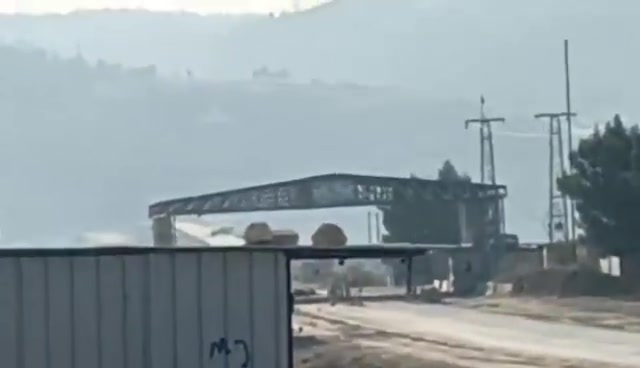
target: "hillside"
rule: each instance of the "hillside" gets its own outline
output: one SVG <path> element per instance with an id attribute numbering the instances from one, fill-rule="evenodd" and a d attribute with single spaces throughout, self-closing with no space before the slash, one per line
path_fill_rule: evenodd
<path id="1" fill-rule="evenodd" d="M 91 59 L 99 58 L 136 66 L 154 64 L 167 73 L 182 73 L 189 68 L 199 76 L 225 80 L 249 78 L 252 70 L 264 66 L 275 69 L 287 68 L 298 81 L 315 79 L 373 84 L 403 85 L 419 89 L 429 97 L 460 98 L 475 98 L 482 91 L 505 109 L 530 112 L 559 108 L 562 95 L 562 38 L 571 39 L 575 103 L 588 123 L 633 104 L 637 98 L 633 82 L 638 76 L 629 74 L 640 61 L 640 50 L 628 46 L 640 42 L 640 35 L 632 26 L 640 14 L 640 5 L 632 0 L 619 0 L 614 7 L 604 0 L 540 0 L 526 5 L 506 0 L 471 1 L 415 0 L 338 0 L 308 11 L 279 17 L 148 13 L 139 11 L 81 12 L 66 16 L 0 18 L 0 34 L 9 39 L 20 39 L 72 55 L 78 50 Z"/>
<path id="2" fill-rule="evenodd" d="M 263 16 L 253 15 L 213 15 L 205 16 L 189 13 L 158 13 L 136 10 L 107 10 L 103 11 L 84 11 L 63 15 L 0 15 L 0 39 L 10 42 L 32 44 L 68 57 L 72 57 L 79 53 L 91 60 L 103 59 L 123 63 L 129 66 L 144 66 L 157 63 L 166 72 L 183 73 L 186 68 L 199 69 L 207 68 L 208 61 L 215 53 L 211 47 L 212 43 L 215 39 L 223 36 L 236 27 L 240 27 Z"/>
<path id="3" fill-rule="evenodd" d="M 444 159 L 450 158 L 460 169 L 477 177 L 477 131 L 465 131 L 461 122 L 478 113 L 477 96 L 485 92 L 490 114 L 506 116 L 509 122 L 496 133 L 498 178 L 510 187 L 507 227 L 526 240 L 543 238 L 546 203 L 546 142 L 543 126 L 531 118 L 534 112 L 563 109 L 562 38 L 571 38 L 575 109 L 580 113 L 578 132 L 584 134 L 594 122 L 602 122 L 619 112 L 633 120 L 637 115 L 639 49 L 627 46 L 638 43 L 640 35 L 631 29 L 640 7 L 629 0 L 621 0 L 626 6 L 612 7 L 599 0 L 554 2 L 542 0 L 526 7 L 504 0 L 473 1 L 409 0 L 399 3 L 380 0 L 342 0 L 302 13 L 273 18 L 258 16 L 235 17 L 127 12 L 81 13 L 65 16 L 0 18 L 0 32 L 7 40 L 18 39 L 48 48 L 49 52 L 6 46 L 0 49 L 0 108 L 3 132 L 0 136 L 0 162 L 4 167 L 0 190 L 0 223 L 4 241 L 39 240 L 76 235 L 79 231 L 110 231 L 144 221 L 146 205 L 154 200 L 327 172 L 348 172 L 406 175 L 410 172 L 431 176 Z M 336 216 L 364 240 L 364 214 L 273 214 L 286 227 L 314 227 L 319 222 Z M 252 70 L 261 66 L 289 69 L 293 83 L 248 82 Z M 196 81 L 169 79 L 161 76 L 192 68 Z M 133 69 L 151 63 L 156 67 Z M 201 81 L 205 76 L 218 81 Z"/>
<path id="4" fill-rule="evenodd" d="M 349 0 L 343 0 L 309 12 L 268 22 L 257 22 L 235 29 L 225 40 L 223 49 L 230 59 L 212 61 L 212 65 L 222 71 L 232 59 L 288 68 L 301 79 L 313 78 L 354 81 L 362 83 L 403 85 L 421 89 L 428 97 L 464 98 L 475 97 L 482 91 L 506 109 L 525 112 L 560 108 L 563 92 L 562 39 L 571 39 L 575 104 L 588 120 L 622 106 L 632 106 L 637 97 L 633 81 L 638 79 L 640 75 L 629 75 L 640 60 L 640 50 L 627 46 L 640 41 L 640 34 L 632 28 L 633 20 L 640 16 L 640 4 L 627 0 L 623 0 L 614 7 L 602 0 L 577 1 L 573 0 L 540 0 L 525 6 L 517 2 L 502 0 L 475 1 L 407 0 L 401 2 Z"/>

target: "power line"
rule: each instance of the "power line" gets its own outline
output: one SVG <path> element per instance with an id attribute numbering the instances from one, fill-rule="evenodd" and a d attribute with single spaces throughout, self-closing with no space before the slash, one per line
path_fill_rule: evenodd
<path id="1" fill-rule="evenodd" d="M 537 119 L 548 119 L 549 129 L 549 171 L 548 175 L 549 185 L 548 208 L 549 213 L 548 232 L 549 243 L 553 244 L 561 240 L 565 242 L 569 242 L 569 210 L 567 204 L 567 197 L 558 190 L 557 185 L 557 179 L 566 175 L 561 118 L 567 119 L 577 115 L 574 113 L 560 112 L 562 113 L 540 113 L 533 116 Z"/>

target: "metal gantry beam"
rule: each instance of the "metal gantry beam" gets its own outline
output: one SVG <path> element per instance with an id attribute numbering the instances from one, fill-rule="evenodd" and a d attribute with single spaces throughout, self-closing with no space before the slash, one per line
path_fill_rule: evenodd
<path id="1" fill-rule="evenodd" d="M 439 200 L 462 200 L 503 199 L 507 193 L 506 187 L 501 185 L 482 184 L 463 182 L 450 183 L 434 180 L 341 174 L 329 174 L 258 186 L 157 202 L 149 207 L 148 214 L 150 218 L 166 216 L 199 215 L 222 213 L 307 209 L 364 206 L 380 206 L 389 205 L 395 201 L 410 201 L 418 199 Z"/>

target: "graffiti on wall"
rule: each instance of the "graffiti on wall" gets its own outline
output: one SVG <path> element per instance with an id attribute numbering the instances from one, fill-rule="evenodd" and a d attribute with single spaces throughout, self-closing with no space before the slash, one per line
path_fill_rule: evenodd
<path id="1" fill-rule="evenodd" d="M 241 363 L 239 368 L 248 368 L 251 361 L 251 350 L 248 343 L 243 339 L 236 339 L 232 341 L 224 337 L 220 337 L 220 338 L 210 343 L 209 350 L 209 359 L 213 362 L 216 358 L 228 356 L 239 356 L 241 359 Z"/>

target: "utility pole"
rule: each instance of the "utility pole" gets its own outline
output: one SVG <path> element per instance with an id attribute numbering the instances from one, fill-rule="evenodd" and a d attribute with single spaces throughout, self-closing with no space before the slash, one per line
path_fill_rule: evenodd
<path id="1" fill-rule="evenodd" d="M 467 130 L 470 124 L 480 124 L 480 165 L 481 183 L 485 183 L 496 184 L 495 162 L 493 141 L 491 125 L 494 122 L 500 122 L 504 123 L 505 119 L 501 117 L 491 118 L 487 118 L 484 110 L 485 100 L 483 96 L 481 96 L 481 100 L 480 119 L 469 119 L 465 121 L 465 127 Z"/>
<path id="2" fill-rule="evenodd" d="M 382 243 L 381 227 L 380 212 L 375 212 L 375 221 L 376 229 L 375 227 L 376 233 L 376 244 L 378 244 Z"/>
<path id="3" fill-rule="evenodd" d="M 565 118 L 576 117 L 575 113 L 561 112 L 563 113 L 540 113 L 533 116 L 537 119 L 548 119 L 549 129 L 549 170 L 548 174 L 549 186 L 548 209 L 549 213 L 548 232 L 548 238 L 550 245 L 559 241 L 569 242 L 569 210 L 567 204 L 567 198 L 557 189 L 557 179 L 566 174 L 561 118 Z"/>
<path id="4" fill-rule="evenodd" d="M 479 98 L 481 103 L 480 112 L 480 118 L 476 119 L 469 119 L 465 121 L 465 129 L 468 129 L 470 124 L 479 124 L 480 128 L 480 167 L 481 183 L 488 183 L 494 185 L 496 184 L 496 175 L 493 140 L 491 124 L 495 122 L 505 123 L 505 118 L 499 117 L 494 117 L 490 118 L 486 117 L 484 106 L 485 102 L 484 95 Z M 502 233 L 505 231 L 505 223 L 503 201 L 500 201 L 494 209 L 494 216 L 498 216 L 499 222 L 499 232 Z"/>
<path id="5" fill-rule="evenodd" d="M 369 210 L 367 213 L 367 224 L 368 240 L 368 244 L 372 244 L 372 214 Z"/>
<path id="6" fill-rule="evenodd" d="M 573 149 L 572 117 L 571 104 L 571 97 L 569 63 L 569 44 L 567 38 L 564 41 L 564 55 L 565 77 L 566 103 L 566 117 L 568 128 L 567 134 L 568 136 L 568 150 L 570 154 Z M 571 230 L 571 240 L 576 241 L 576 209 L 574 200 L 570 200 L 569 204 L 570 206 Z M 574 170 L 570 167 L 570 172 Z"/>

